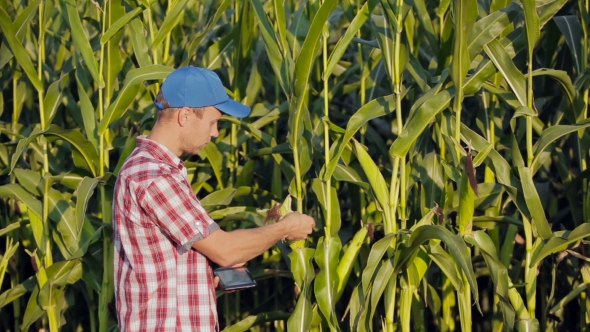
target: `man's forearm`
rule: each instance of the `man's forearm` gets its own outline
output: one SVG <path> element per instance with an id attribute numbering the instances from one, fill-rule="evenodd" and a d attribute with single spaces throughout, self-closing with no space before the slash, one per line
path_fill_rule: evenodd
<path id="1" fill-rule="evenodd" d="M 218 230 L 214 232 L 204 239 L 197 241 L 193 244 L 193 248 L 201 252 L 213 261 L 222 266 L 230 266 L 239 263 L 245 262 L 261 254 L 282 239 L 288 235 L 288 224 L 279 222 L 274 224 L 252 229 L 242 229 L 229 232 Z"/>

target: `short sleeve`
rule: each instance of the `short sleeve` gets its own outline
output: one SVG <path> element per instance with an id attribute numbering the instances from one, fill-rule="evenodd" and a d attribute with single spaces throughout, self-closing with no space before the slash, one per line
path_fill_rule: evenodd
<path id="1" fill-rule="evenodd" d="M 172 175 L 161 175 L 147 187 L 141 203 L 142 207 L 150 214 L 158 227 L 171 239 L 186 250 L 190 250 L 192 244 L 196 241 L 204 238 L 219 228 L 218 224 L 214 222 L 197 200 L 189 185 L 185 182 L 176 178 Z"/>

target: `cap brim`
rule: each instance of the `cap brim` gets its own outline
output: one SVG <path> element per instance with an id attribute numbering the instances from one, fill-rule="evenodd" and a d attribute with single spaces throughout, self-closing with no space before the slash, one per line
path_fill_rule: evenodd
<path id="1" fill-rule="evenodd" d="M 251 108 L 241 103 L 235 101 L 231 99 L 229 99 L 222 103 L 213 105 L 222 112 L 232 116 L 240 118 L 248 116 L 251 112 Z"/>

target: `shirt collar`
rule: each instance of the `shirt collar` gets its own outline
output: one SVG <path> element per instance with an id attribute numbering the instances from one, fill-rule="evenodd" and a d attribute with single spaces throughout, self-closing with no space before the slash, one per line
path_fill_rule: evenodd
<path id="1" fill-rule="evenodd" d="M 145 150 L 152 155 L 155 159 L 177 167 L 180 169 L 184 168 L 184 163 L 182 160 L 166 147 L 156 141 L 150 139 L 145 135 L 141 135 L 137 137 L 137 147 Z"/>

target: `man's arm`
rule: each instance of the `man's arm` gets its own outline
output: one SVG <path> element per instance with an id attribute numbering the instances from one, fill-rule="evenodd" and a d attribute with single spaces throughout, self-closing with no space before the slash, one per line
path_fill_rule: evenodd
<path id="1" fill-rule="evenodd" d="M 310 217 L 301 213 L 293 212 L 284 217 L 281 221 L 273 224 L 257 228 L 249 229 L 243 229 L 227 232 L 220 230 L 215 231 L 203 239 L 194 242 L 192 247 L 203 254 L 216 263 L 222 266 L 230 266 L 248 261 L 266 251 L 280 240 L 284 238 L 288 240 L 298 240 L 305 239 L 312 231 L 315 225 L 315 221 Z"/>

